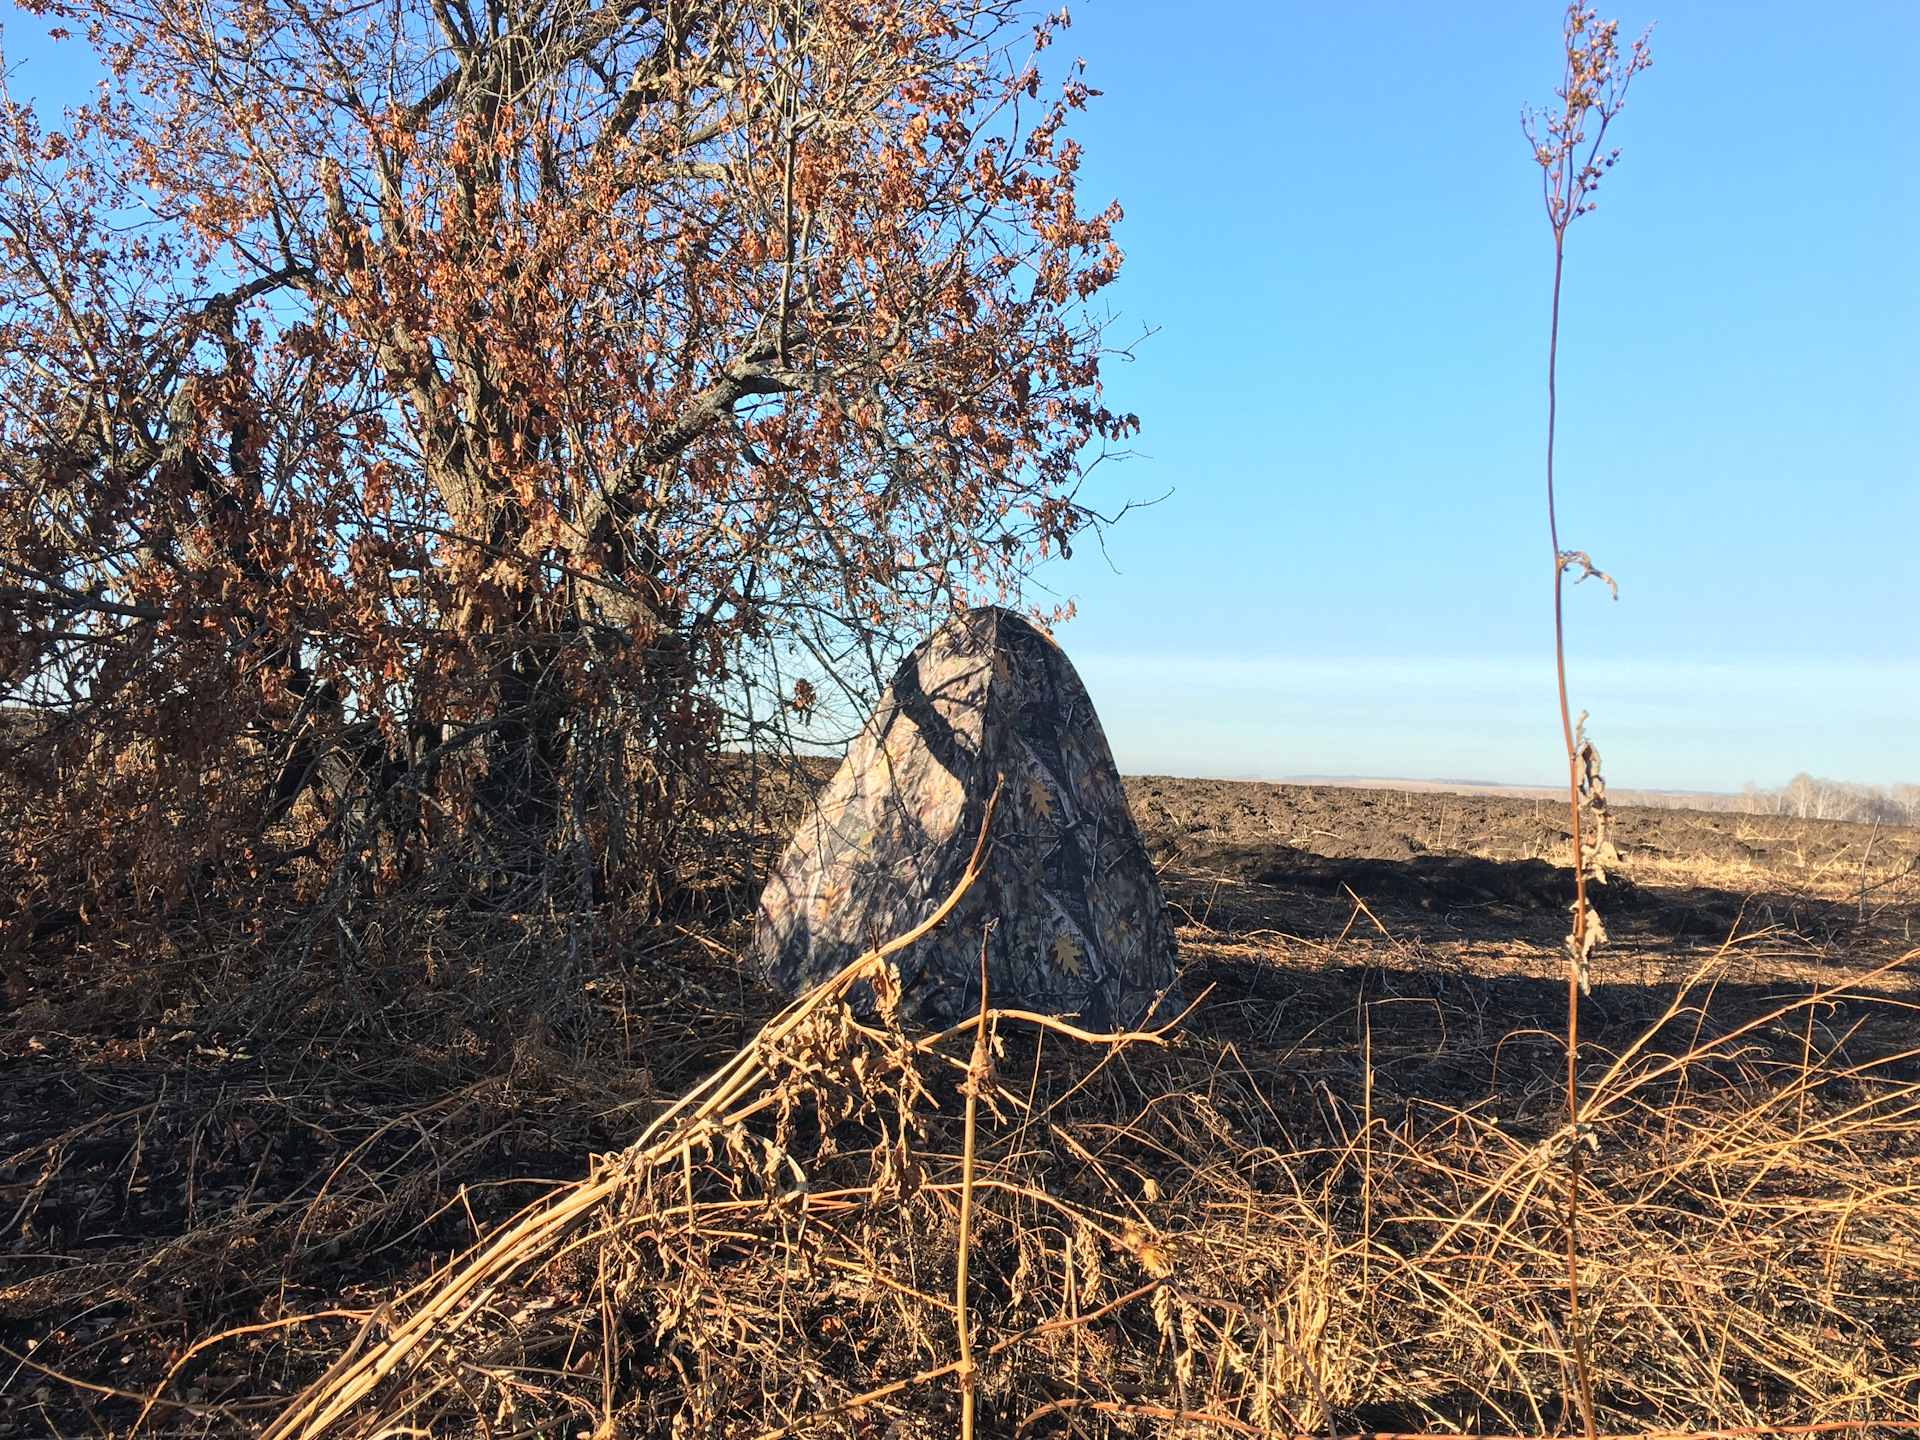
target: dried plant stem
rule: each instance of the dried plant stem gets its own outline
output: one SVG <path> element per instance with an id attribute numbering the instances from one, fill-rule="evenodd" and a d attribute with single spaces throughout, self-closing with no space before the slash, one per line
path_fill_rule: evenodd
<path id="1" fill-rule="evenodd" d="M 959 1356 L 958 1378 L 961 1389 L 961 1440 L 973 1440 L 977 1384 L 971 1350 L 968 1293 L 968 1267 L 973 1203 L 978 1101 L 982 1090 L 991 1080 L 987 1038 L 988 1000 L 987 942 L 991 924 L 982 936 L 980 1002 L 973 1050 L 963 1088 L 965 1096 L 964 1131 L 954 1304 Z"/>
<path id="2" fill-rule="evenodd" d="M 1566 679 L 1563 612 L 1565 563 L 1558 539 L 1554 471 L 1557 412 L 1557 348 L 1564 265 L 1565 224 L 1556 225 L 1547 379 L 1549 400 L 1546 455 L 1546 495 L 1553 563 L 1553 609 L 1557 693 L 1568 767 L 1572 855 L 1575 882 L 1574 925 L 1567 980 L 1566 1063 L 1566 1104 L 1568 1124 L 1574 1136 L 1569 1156 L 1564 1219 L 1568 1306 L 1567 1328 L 1574 1353 L 1582 1420 L 1587 1440 L 1595 1439 L 1590 1372 L 1581 1322 L 1578 1265 L 1578 1217 L 1581 1153 L 1578 1142 L 1579 1104 L 1577 1066 L 1580 977 L 1587 921 L 1586 879 L 1581 830 L 1578 757 Z"/>
<path id="3" fill-rule="evenodd" d="M 1574 939 L 1577 957 L 1570 971 L 1572 987 L 1570 1003 L 1577 1010 L 1579 948 L 1585 937 L 1587 917 L 1579 793 L 1580 769 L 1566 681 L 1563 611 L 1565 558 L 1558 542 L 1554 468 L 1557 414 L 1557 347 L 1564 266 L 1565 227 L 1555 229 L 1555 255 L 1550 322 L 1550 336 L 1547 374 L 1549 402 L 1546 455 L 1546 496 L 1553 561 L 1553 605 L 1557 693 L 1569 774 L 1569 794 L 1576 895 L 1574 911 Z M 1569 1063 L 1571 1067 L 1574 1010 L 1570 1010 Z"/>
<path id="4" fill-rule="evenodd" d="M 1564 574 L 1571 564 L 1582 566 L 1581 579 L 1600 574 L 1584 553 L 1563 550 L 1558 538 L 1555 472 L 1557 417 L 1557 354 L 1567 228 L 1592 205 L 1590 197 L 1618 152 L 1601 157 L 1606 130 L 1622 104 L 1632 76 L 1647 63 L 1645 35 L 1634 45 L 1626 65 L 1617 67 L 1616 22 L 1594 23 L 1593 12 L 1579 0 L 1569 0 L 1564 29 L 1566 70 L 1559 94 L 1564 107 L 1558 116 L 1530 117 L 1523 123 L 1543 172 L 1547 212 L 1555 243 L 1547 375 L 1546 497 L 1552 553 L 1554 638 L 1557 694 L 1569 772 L 1569 801 L 1575 893 L 1569 960 L 1566 1035 L 1566 1114 L 1571 1137 L 1564 1218 L 1568 1308 L 1567 1327 L 1575 1362 L 1582 1421 L 1587 1440 L 1595 1439 L 1591 1375 L 1580 1311 L 1578 1223 L 1582 1163 L 1578 1082 L 1579 1006 L 1588 954 L 1599 937 L 1587 903 L 1587 856 L 1582 833 L 1582 752 L 1568 698 L 1564 638 Z M 1585 127 L 1590 113 L 1598 119 L 1589 149 Z M 1605 831 L 1596 831 L 1595 850 L 1597 859 Z M 1544 138 L 1535 128 L 1537 118 L 1545 121 Z"/>
<path id="5" fill-rule="evenodd" d="M 1373 1069 L 1371 1008 L 1361 996 L 1362 1007 L 1363 1137 L 1361 1279 L 1362 1293 L 1372 1299 L 1371 1268 L 1371 1254 L 1374 1237 L 1372 1177 L 1373 1128 Z"/>

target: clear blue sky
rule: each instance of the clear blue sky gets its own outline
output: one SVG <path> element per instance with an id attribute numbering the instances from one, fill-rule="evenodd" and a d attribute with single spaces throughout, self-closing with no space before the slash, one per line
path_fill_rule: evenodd
<path id="1" fill-rule="evenodd" d="M 1077 7 L 1066 43 L 1104 94 L 1083 126 L 1088 202 L 1116 195 L 1126 209 L 1115 337 L 1158 331 L 1111 373 L 1111 398 L 1141 415 L 1140 458 L 1101 474 L 1101 498 L 1173 496 L 1110 534 L 1111 572 L 1091 544 L 1045 577 L 1081 607 L 1061 638 L 1088 680 L 1124 769 L 1199 774 L 1348 774 L 1541 782 L 1563 774 L 1551 686 L 1550 565 L 1540 488 L 1550 241 L 1517 115 L 1558 79 L 1560 9 L 1553 4 L 1166 4 L 1095 0 Z M 1630 34 L 1655 18 L 1654 57 L 1616 127 L 1623 161 L 1572 234 L 1562 353 L 1562 535 L 1620 580 L 1618 605 L 1591 583 L 1569 594 L 1570 681 L 1618 787 L 1721 789 L 1783 783 L 1798 770 L 1877 784 L 1920 779 L 1920 21 L 1912 2 L 1814 6 L 1691 0 L 1670 10 L 1613 11 Z"/>
<path id="2" fill-rule="evenodd" d="M 1137 459 L 1101 470 L 1088 493 L 1103 504 L 1173 492 L 1110 534 L 1042 577 L 1081 608 L 1060 637 L 1088 681 L 1124 770 L 1197 774 L 1333 774 L 1548 782 L 1561 773 L 1551 683 L 1549 559 L 1540 489 L 1550 245 L 1518 112 L 1552 98 L 1561 11 L 1554 3 L 1195 3 L 1089 0 L 1054 53 L 1084 56 L 1101 98 L 1081 125 L 1087 205 L 1121 199 L 1126 269 L 1111 294 L 1116 342 L 1154 328 L 1133 362 L 1110 367 L 1110 398 L 1143 418 Z M 1562 359 L 1562 535 L 1621 581 L 1618 605 L 1588 585 L 1569 595 L 1571 685 L 1619 788 L 1720 789 L 1781 784 L 1799 770 L 1876 784 L 1920 779 L 1920 106 L 1920 6 L 1906 1 L 1815 6 L 1687 0 L 1683 9 L 1616 11 L 1630 34 L 1655 18 L 1654 57 L 1616 130 L 1624 161 L 1572 233 Z M 4 36 L 16 94 L 70 102 L 87 81 L 83 46 L 49 50 L 32 18 L 13 12 Z"/>

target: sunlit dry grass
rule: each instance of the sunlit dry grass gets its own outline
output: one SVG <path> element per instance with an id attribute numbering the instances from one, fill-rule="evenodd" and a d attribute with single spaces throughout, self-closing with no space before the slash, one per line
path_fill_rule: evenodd
<path id="1" fill-rule="evenodd" d="M 1387 995 L 1365 1003 L 1325 1052 L 1209 1032 L 1207 997 L 1180 1031 L 1095 1042 L 999 1014 L 972 1183 L 970 1326 L 982 1421 L 989 1433 L 1127 1433 L 1175 1426 L 1263 1434 L 1382 1429 L 1552 1434 L 1575 1428 L 1565 1316 L 1561 1190 L 1570 1146 L 1588 1146 L 1579 1235 L 1599 1419 L 1611 1432 L 1916 1422 L 1915 1306 L 1920 1303 L 1920 1079 L 1912 1054 L 1867 1049 L 1903 987 L 1886 982 L 1913 954 L 1773 1004 L 1722 1003 L 1723 982 L 1750 957 L 1736 942 L 1701 964 L 1629 1043 L 1585 1053 L 1580 1132 L 1526 1114 L 1532 1085 L 1553 1069 L 1550 1047 L 1503 1035 L 1510 1078 L 1471 1100 L 1406 1094 L 1392 1074 L 1415 1050 L 1475 1069 L 1489 1059 L 1468 1026 L 1451 1042 Z M 288 1410 L 271 1436 L 422 1434 L 952 1434 L 963 1384 L 952 1283 L 962 1171 L 958 1091 L 971 1033 L 917 1038 L 846 1010 L 836 985 L 791 1010 L 647 1136 L 373 1317 L 367 1342 Z M 1221 943 L 1220 963 L 1287 966 L 1293 947 L 1281 939 Z"/>
<path id="2" fill-rule="evenodd" d="M 1888 1433 L 1920 1423 L 1920 1065 L 1912 1051 L 1920 953 L 1899 942 L 1917 890 L 1910 874 L 1795 881 L 1737 900 L 1744 874 L 1724 862 L 1631 857 L 1623 872 L 1674 897 L 1726 890 L 1742 919 L 1723 944 L 1699 946 L 1622 911 L 1628 938 L 1601 952 L 1581 1056 L 1582 1130 L 1564 1125 L 1555 915 L 1494 920 L 1283 894 L 1196 873 L 1171 882 L 1194 904 L 1180 941 L 1190 1013 L 1169 1033 L 1101 1039 L 1003 1012 L 989 1016 L 993 1069 L 978 1106 L 965 1305 L 980 1435 L 1399 1432 L 1557 1435 L 1580 1430 L 1565 1315 L 1564 1198 L 1571 1146 L 1583 1146 L 1580 1271 L 1600 1428 L 1614 1434 L 1831 1425 Z M 971 1027 L 931 1037 L 846 1008 L 840 984 L 767 1021 L 759 992 L 727 993 L 726 931 L 680 930 L 673 964 L 600 977 L 596 1050 L 533 1029 L 480 1074 L 399 1106 L 365 1095 L 271 1085 L 245 1099 L 131 1100 L 20 1160 L 19 1209 L 100 1186 L 83 1164 L 102 1129 L 132 1139 L 128 1192 L 169 1143 L 185 1154 L 185 1232 L 82 1256 L 30 1255 L 0 1291 L 10 1313 L 61 1316 L 51 1343 L 7 1361 L 11 1384 L 105 1434 L 326 1436 L 957 1435 L 970 1372 L 961 1356 L 955 1296 Z M 211 1157 L 257 1122 L 286 1136 L 214 1185 Z M 503 1174 L 501 1148 L 549 1152 L 560 1182 Z M 593 1123 L 628 1144 L 581 1167 L 564 1153 Z M 171 1143 L 140 1140 L 186 1100 Z M 425 1253 L 432 1268 L 378 1270 L 383 1257 Z M 260 1178 L 282 1163 L 310 1179 L 272 1189 Z M 142 1334 L 169 1340 L 158 1370 L 145 1361 Z M 426 1061 L 399 1048 L 377 1063 L 410 1072 Z M 234 1331 L 190 1320 L 241 1307 Z M 86 1314 L 124 1314 L 94 1335 Z"/>

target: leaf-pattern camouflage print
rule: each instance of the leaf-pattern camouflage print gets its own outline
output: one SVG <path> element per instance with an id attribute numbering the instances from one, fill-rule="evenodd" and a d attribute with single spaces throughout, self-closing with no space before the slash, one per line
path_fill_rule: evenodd
<path id="1" fill-rule="evenodd" d="M 1058 645 L 1026 620 L 1002 608 L 963 611 L 909 655 L 764 889 L 754 944 L 756 957 L 772 984 L 795 994 L 825 980 L 870 948 L 916 926 L 943 901 L 965 871 L 989 796 L 1002 785 L 987 869 L 941 927 L 899 957 L 904 1012 L 926 1024 L 952 1024 L 978 1009 L 980 939 L 989 921 L 988 968 L 992 1004 L 1078 1017 L 1097 1030 L 1138 1024 L 1160 997 L 1175 998 L 1175 944 L 1156 878 L 1126 801 L 1117 770 L 1085 689 Z"/>

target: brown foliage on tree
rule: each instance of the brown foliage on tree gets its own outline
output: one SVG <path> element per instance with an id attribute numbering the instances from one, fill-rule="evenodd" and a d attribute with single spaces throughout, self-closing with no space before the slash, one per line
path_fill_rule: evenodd
<path id="1" fill-rule="evenodd" d="M 118 82 L 56 129 L 9 101 L 0 158 L 0 682 L 6 689 L 3 922 L 14 951 L 57 932 L 124 935 L 297 892 L 305 953 L 358 946 L 348 910 L 423 884 L 460 905 L 590 916 L 616 896 L 657 907 L 678 824 L 704 804 L 703 760 L 813 706 L 813 680 L 875 656 L 958 597 L 1003 596 L 1093 517 L 1074 497 L 1087 459 L 1133 427 L 1099 402 L 1100 324 L 1087 303 L 1117 272 L 1113 209 L 1082 215 L 1067 121 L 1091 93 L 1076 75 L 1048 85 L 1039 66 L 1057 22 L 1028 27 L 1013 0 L 207 0 L 44 0 L 38 8 L 82 28 Z M 255 950 L 281 921 L 250 919 Z"/>

